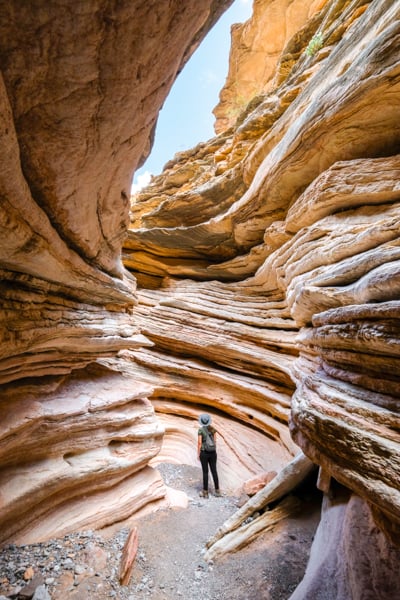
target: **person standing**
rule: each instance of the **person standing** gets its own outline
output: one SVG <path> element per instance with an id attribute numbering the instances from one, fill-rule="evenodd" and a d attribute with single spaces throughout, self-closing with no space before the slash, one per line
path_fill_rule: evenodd
<path id="1" fill-rule="evenodd" d="M 203 489 L 199 495 L 207 499 L 209 494 L 208 489 L 208 470 L 210 467 L 215 489 L 215 496 L 221 496 L 219 488 L 219 482 L 217 470 L 216 432 L 215 428 L 211 426 L 211 417 L 207 414 L 203 414 L 199 416 L 199 421 L 200 427 L 198 431 L 198 457 L 201 463 L 203 478 Z"/>

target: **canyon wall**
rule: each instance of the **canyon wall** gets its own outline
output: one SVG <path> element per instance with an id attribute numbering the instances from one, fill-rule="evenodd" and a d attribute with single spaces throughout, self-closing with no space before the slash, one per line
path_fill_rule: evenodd
<path id="1" fill-rule="evenodd" d="M 357 550 L 372 531 L 374 543 L 364 548 L 370 564 L 379 565 L 340 589 L 360 599 L 366 589 L 387 589 L 393 598 L 400 522 L 400 4 L 388 0 L 331 0 L 302 2 L 293 22 L 288 12 L 301 4 L 284 0 L 255 2 L 255 18 L 234 31 L 234 41 L 248 34 L 266 68 L 254 68 L 254 92 L 244 83 L 239 96 L 256 94 L 237 117 L 236 99 L 216 109 L 218 136 L 178 155 L 129 203 L 130 175 L 150 151 L 157 114 L 179 70 L 229 1 L 118 2 L 91 0 L 72 12 L 68 3 L 34 1 L 29 7 L 16 1 L 0 8 L 0 176 L 1 345 L 0 357 L 0 540 L 24 543 L 87 527 L 103 527 L 148 507 L 163 505 L 166 490 L 154 466 L 163 460 L 196 464 L 196 423 L 198 412 L 209 411 L 221 436 L 220 457 L 223 489 L 235 491 L 245 480 L 263 471 L 278 470 L 302 449 L 319 467 L 325 490 L 332 496 L 337 481 L 353 496 L 338 510 L 327 505 L 317 543 L 324 548 L 324 527 L 344 534 L 325 556 L 316 549 L 302 588 L 320 598 L 340 597 L 333 588 L 324 596 L 324 573 L 338 574 L 347 582 L 346 564 L 359 574 Z M 234 46 L 226 90 L 235 76 L 232 64 L 248 64 L 246 43 Z M 275 15 L 286 15 L 271 43 Z M 344 561 L 335 549 L 346 550 Z"/>
<path id="2" fill-rule="evenodd" d="M 220 93 L 220 100 L 213 112 L 216 118 L 215 125 L 215 133 L 221 133 L 235 124 L 236 119 L 248 103 L 255 98 L 274 88 L 275 84 L 276 66 L 284 49 L 292 38 L 303 35 L 301 31 L 307 22 L 308 36 L 310 29 L 309 20 L 324 7 L 328 0 L 254 0 L 252 18 L 242 24 L 234 24 L 231 29 L 232 42 L 229 63 L 229 71 L 225 84 Z M 284 68 L 288 72 L 293 65 L 293 60 L 286 56 Z"/>
<path id="3" fill-rule="evenodd" d="M 172 362 L 174 383 L 179 373 L 180 403 L 174 406 L 161 392 L 157 411 L 180 414 L 182 401 L 202 403 L 248 423 L 284 445 L 287 439 L 270 424 L 288 421 L 292 439 L 320 468 L 321 488 L 332 495 L 331 480 L 356 494 L 353 508 L 327 512 L 339 525 L 345 554 L 313 552 L 308 579 L 296 597 L 331 598 L 365 597 L 366 589 L 379 590 L 376 597 L 389 598 L 397 588 L 398 537 L 400 524 L 400 446 L 399 423 L 400 391 L 400 256 L 399 252 L 400 228 L 400 111 L 400 4 L 383 0 L 346 2 L 335 0 L 319 5 L 319 9 L 288 42 L 279 57 L 272 80 L 260 76 L 258 92 L 235 122 L 211 140 L 176 155 L 133 201 L 130 232 L 124 244 L 123 261 L 138 279 L 138 316 L 141 330 L 155 345 L 131 359 L 168 381 Z M 327 571 L 347 582 L 340 590 L 323 588 Z M 356 531 L 371 531 L 378 526 L 380 534 L 367 548 Z M 360 547 L 369 565 L 377 565 L 377 571 L 361 568 Z M 193 379 L 206 378 L 199 395 Z M 220 380 L 229 376 L 229 382 L 220 393 Z M 354 506 L 362 507 L 357 518 Z"/>
<path id="4" fill-rule="evenodd" d="M 119 351 L 151 346 L 132 317 L 137 303 L 135 279 L 121 265 L 121 247 L 129 221 L 129 198 L 132 173 L 149 153 L 158 112 L 177 74 L 206 33 L 231 2 L 207 0 L 172 1 L 168 3 L 132 1 L 119 2 L 92 0 L 82 3 L 36 0 L 26 3 L 15 0 L 0 6 L 0 268 L 1 272 L 0 429 L 0 543 L 8 540 L 28 542 L 75 529 L 112 523 L 165 496 L 165 489 L 159 475 L 147 465 L 161 447 L 163 429 L 148 398 L 153 389 L 118 368 L 118 360 L 107 366 L 95 362 L 100 358 L 115 358 Z"/>

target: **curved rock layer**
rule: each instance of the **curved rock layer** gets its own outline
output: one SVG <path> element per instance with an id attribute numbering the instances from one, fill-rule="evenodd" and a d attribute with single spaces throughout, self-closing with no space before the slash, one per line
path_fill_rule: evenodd
<path id="1" fill-rule="evenodd" d="M 266 442 L 265 435 L 229 417 L 209 411 L 213 419 L 213 424 L 217 430 L 218 464 L 219 483 L 225 494 L 239 495 L 246 491 L 246 486 L 262 475 L 270 474 L 271 477 L 287 463 L 291 454 L 279 443 L 272 441 Z M 176 404 L 174 408 L 176 412 L 167 413 L 158 413 L 159 418 L 165 430 L 161 452 L 149 463 L 155 466 L 163 462 L 182 464 L 190 464 L 194 466 L 199 466 L 196 450 L 197 446 L 197 435 L 198 427 L 197 422 L 192 419 L 185 424 L 181 417 L 186 414 L 197 416 L 199 408 Z M 155 403 L 155 409 L 165 410 L 165 403 Z M 201 489 L 201 479 L 199 479 L 197 488 Z"/>
<path id="2" fill-rule="evenodd" d="M 128 188 L 131 172 L 149 152 L 156 115 L 179 69 L 228 2 L 190 0 L 186 2 L 121 2 L 91 0 L 72 12 L 69 4 L 36 1 L 25 7 L 14 1 L 0 8 L 0 143 L 2 162 L 0 181 L 1 344 L 0 541 L 33 541 L 74 529 L 116 522 L 166 494 L 160 478 L 149 465 L 161 460 L 184 460 L 192 465 L 198 411 L 209 410 L 221 433 L 221 475 L 228 490 L 256 472 L 280 468 L 301 448 L 323 471 L 357 494 L 366 523 L 372 515 L 385 537 L 377 536 L 373 552 L 377 565 L 399 539 L 400 518 L 399 353 L 400 274 L 399 246 L 400 96 L 400 5 L 388 0 L 356 0 L 301 3 L 309 19 L 293 37 L 283 36 L 274 50 L 279 57 L 273 77 L 262 83 L 266 90 L 253 98 L 232 126 L 207 143 L 177 155 L 133 202 L 128 236 Z M 369 584 L 359 580 L 354 585 L 360 598 Z M 123 239 L 123 264 L 135 274 L 139 285 L 122 266 L 119 253 Z M 265 15 L 271 9 L 288 3 L 266 2 Z M 355 521 L 354 511 L 349 510 L 347 528 Z M 322 581 L 323 569 L 311 578 Z"/>
<path id="3" fill-rule="evenodd" d="M 2 460 L 0 475 L 2 528 L 1 539 L 27 543 L 83 527 L 100 527 L 125 518 L 148 502 L 164 496 L 165 490 L 161 480 L 151 469 L 143 470 L 152 457 L 157 454 L 161 446 L 163 431 L 161 424 L 155 419 L 153 409 L 147 397 L 152 389 L 147 386 L 137 384 L 135 379 L 122 376 L 100 367 L 90 367 L 67 378 L 50 379 L 42 385 L 40 397 L 34 381 L 16 386 L 3 386 L 4 396 L 1 403 L 0 449 Z M 138 485 L 137 491 L 132 485 L 132 478 Z"/>
<path id="4" fill-rule="evenodd" d="M 145 352 L 152 356 L 168 354 L 189 384 L 182 400 L 193 401 L 192 373 L 184 372 L 187 359 L 199 361 L 202 369 L 214 371 L 211 379 L 219 384 L 222 373 L 236 386 L 229 401 L 211 391 L 200 401 L 238 417 L 237 402 L 245 422 L 252 413 L 254 426 L 268 433 L 271 417 L 285 423 L 291 395 L 290 431 L 294 441 L 329 475 L 361 497 L 386 537 L 398 545 L 400 526 L 400 445 L 399 424 L 400 390 L 399 336 L 400 298 L 400 119 L 400 4 L 384 0 L 343 2 L 331 0 L 288 42 L 281 55 L 270 90 L 254 98 L 232 126 L 207 143 L 177 155 L 143 192 L 133 198 L 129 235 L 124 244 L 124 263 L 139 279 L 137 323 L 154 345 Z M 250 383 L 242 401 L 242 388 L 234 384 L 243 378 Z M 377 542 L 374 552 L 379 563 L 385 551 Z M 132 353 L 132 360 L 140 365 L 139 355 Z"/>
<path id="5" fill-rule="evenodd" d="M 117 521 L 166 495 L 160 476 L 146 465 L 160 450 L 163 430 L 149 401 L 153 388 L 122 372 L 115 357 L 120 350 L 130 351 L 151 345 L 132 318 L 137 302 L 135 279 L 122 267 L 121 248 L 129 221 L 129 191 L 133 171 L 149 153 L 158 112 L 180 69 L 231 0 L 191 0 L 179 2 L 89 0 L 83 3 L 34 0 L 26 4 L 13 0 L 0 6 L 0 295 L 0 340 L 0 541 L 33 541 L 84 527 L 97 527 Z M 94 366 L 97 360 L 108 358 L 108 368 Z"/>

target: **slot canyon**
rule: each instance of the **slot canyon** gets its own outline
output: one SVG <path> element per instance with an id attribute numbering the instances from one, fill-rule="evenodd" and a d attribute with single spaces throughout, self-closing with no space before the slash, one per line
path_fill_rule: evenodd
<path id="1" fill-rule="evenodd" d="M 151 153 L 159 112 L 177 76 L 232 0 L 86 0 L 80 3 L 63 0 L 11 0 L 0 5 L 0 319 L 0 546 L 33 544 L 75 532 L 107 528 L 173 505 L 174 499 L 157 466 L 165 464 L 197 466 L 198 413 L 209 412 L 219 435 L 219 471 L 223 493 L 235 495 L 245 482 L 255 482 L 275 473 L 210 539 L 205 557 L 213 560 L 247 542 L 244 521 L 262 506 L 283 506 L 291 491 L 311 474 L 322 497 L 321 514 L 304 577 L 289 598 L 296 600 L 387 600 L 398 597 L 400 552 L 400 8 L 399 0 L 254 0 L 252 17 L 233 26 L 228 75 L 215 110 L 215 137 L 174 155 L 145 188 L 131 196 L 131 177 Z"/>

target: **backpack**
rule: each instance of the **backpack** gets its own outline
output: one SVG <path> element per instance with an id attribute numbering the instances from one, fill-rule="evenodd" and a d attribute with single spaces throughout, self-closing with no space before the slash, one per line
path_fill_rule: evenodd
<path id="1" fill-rule="evenodd" d="M 206 452 L 216 451 L 216 447 L 213 434 L 209 431 L 207 427 L 203 427 L 202 430 L 204 434 L 203 439 L 203 447 Z"/>

